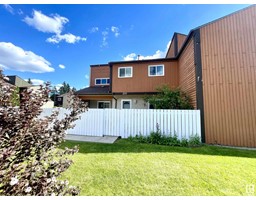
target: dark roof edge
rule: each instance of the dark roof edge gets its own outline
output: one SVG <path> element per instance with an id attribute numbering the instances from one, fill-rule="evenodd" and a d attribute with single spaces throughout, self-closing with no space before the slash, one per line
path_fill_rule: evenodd
<path id="1" fill-rule="evenodd" d="M 189 41 L 193 35 L 194 31 L 198 29 L 192 29 L 189 33 L 187 37 L 186 38 L 186 39 L 183 43 L 183 44 L 178 53 L 176 57 L 174 58 L 177 59 L 178 59 L 181 54 L 185 48 Z"/>
<path id="2" fill-rule="evenodd" d="M 75 95 L 82 96 L 112 96 L 112 93 L 102 94 L 89 94 L 91 93 L 85 94 L 81 94 L 75 93 Z"/>
<path id="3" fill-rule="evenodd" d="M 166 53 L 165 59 L 166 57 L 167 59 L 168 52 L 169 54 L 170 49 L 175 37 L 176 37 L 177 33 L 175 31 L 172 37 L 171 42 Z"/>
<path id="4" fill-rule="evenodd" d="M 172 44 L 175 37 L 177 37 L 177 35 L 182 35 L 187 37 L 188 35 L 182 33 L 174 32 L 173 36 L 172 37 L 171 42 L 166 53 L 165 59 L 166 57 L 167 59 L 167 56 L 170 50 Z"/>
<path id="5" fill-rule="evenodd" d="M 129 63 L 127 64 L 132 63 L 138 63 L 153 62 L 166 61 L 170 61 L 174 60 L 173 61 L 177 59 L 173 58 L 159 58 L 157 59 L 151 59 L 139 60 L 123 61 L 117 61 L 109 62 L 109 65 L 118 64 Z"/>
<path id="6" fill-rule="evenodd" d="M 114 92 L 111 94 L 116 95 L 143 95 L 152 94 L 156 94 L 159 92 Z"/>
<path id="7" fill-rule="evenodd" d="M 105 67 L 110 65 L 108 64 L 92 64 L 94 65 L 90 65 L 90 67 Z"/>
<path id="8" fill-rule="evenodd" d="M 175 32 L 178 36 L 179 35 L 187 36 L 187 34 L 186 34 Z"/>

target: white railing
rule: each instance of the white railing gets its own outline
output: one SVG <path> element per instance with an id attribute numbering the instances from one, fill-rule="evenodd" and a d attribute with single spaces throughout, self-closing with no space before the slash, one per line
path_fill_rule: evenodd
<path id="1" fill-rule="evenodd" d="M 117 109 L 89 109 L 88 111 L 82 114 L 80 119 L 75 122 L 76 125 L 74 129 L 69 129 L 66 134 L 97 136 L 109 135 L 114 136 L 121 136 L 122 138 L 126 138 L 130 136 L 140 135 L 149 135 L 151 131 L 156 131 L 158 125 L 162 133 L 165 134 L 177 135 L 179 139 L 184 138 L 188 138 L 192 135 L 196 135 L 201 136 L 200 115 L 200 110 L 161 110 L 129 109 L 125 109 L 121 110 Z M 50 115 L 53 109 L 51 108 L 44 108 L 41 116 L 45 116 Z M 64 108 L 60 108 L 59 118 L 63 118 L 68 111 Z"/>

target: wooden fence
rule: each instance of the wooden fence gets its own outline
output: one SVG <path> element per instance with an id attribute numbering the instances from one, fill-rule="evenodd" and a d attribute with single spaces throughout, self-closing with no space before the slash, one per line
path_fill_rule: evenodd
<path id="1" fill-rule="evenodd" d="M 130 136 L 134 136 L 137 134 L 145 135 L 149 135 L 151 131 L 156 131 L 158 125 L 162 133 L 165 134 L 177 135 L 179 139 L 184 138 L 188 139 L 192 135 L 196 135 L 201 136 L 200 115 L 200 110 L 159 110 L 131 109 L 125 109 L 121 110 L 117 109 L 89 109 L 88 111 L 82 114 L 80 119 L 75 122 L 76 125 L 74 129 L 68 129 L 67 134 L 81 135 L 96 136 L 111 135 L 109 136 L 121 136 L 122 138 L 126 138 Z M 53 109 L 51 108 L 44 108 L 41 116 L 45 116 L 50 115 Z M 69 111 L 63 108 L 58 108 L 60 109 L 59 118 L 63 118 Z"/>

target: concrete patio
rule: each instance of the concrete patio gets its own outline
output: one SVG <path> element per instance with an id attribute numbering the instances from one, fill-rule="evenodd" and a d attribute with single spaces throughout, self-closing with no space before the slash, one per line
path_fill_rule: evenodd
<path id="1" fill-rule="evenodd" d="M 112 144 L 120 137 L 114 136 L 102 136 L 104 137 L 96 136 L 89 136 L 79 135 L 75 135 L 67 134 L 65 138 L 66 140 L 79 141 L 87 142 L 104 143 Z"/>

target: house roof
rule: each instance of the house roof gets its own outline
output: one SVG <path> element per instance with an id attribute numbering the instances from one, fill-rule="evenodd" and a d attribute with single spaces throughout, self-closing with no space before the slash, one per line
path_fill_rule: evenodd
<path id="1" fill-rule="evenodd" d="M 110 91 L 110 87 L 108 86 L 96 86 L 92 87 L 88 87 L 80 90 L 74 93 L 77 95 L 102 95 L 111 94 Z"/>
<path id="2" fill-rule="evenodd" d="M 14 76 L 6 76 L 10 79 L 7 81 L 11 84 L 16 86 L 20 88 L 24 87 L 28 87 L 33 86 L 18 76 L 16 75 L 12 75 Z"/>

